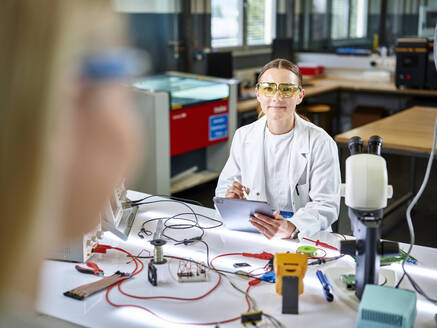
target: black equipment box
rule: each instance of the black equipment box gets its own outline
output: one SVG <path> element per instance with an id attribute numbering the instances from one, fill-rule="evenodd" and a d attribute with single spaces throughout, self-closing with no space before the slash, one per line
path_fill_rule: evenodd
<path id="1" fill-rule="evenodd" d="M 433 50 L 434 44 L 434 40 L 428 40 L 428 59 L 427 66 L 426 83 L 425 87 L 428 89 L 437 89 L 437 71 L 436 66 L 434 62 L 434 55 Z"/>
<path id="2" fill-rule="evenodd" d="M 398 38 L 396 46 L 396 70 L 395 83 L 397 88 L 403 87 L 406 88 L 417 88 L 421 89 L 425 88 L 425 82 L 427 74 L 428 54 L 428 43 L 427 39 L 421 38 Z"/>

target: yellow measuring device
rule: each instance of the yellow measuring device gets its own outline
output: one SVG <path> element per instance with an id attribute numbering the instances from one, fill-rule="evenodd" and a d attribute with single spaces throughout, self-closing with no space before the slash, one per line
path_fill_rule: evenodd
<path id="1" fill-rule="evenodd" d="M 303 293 L 303 279 L 305 275 L 307 267 L 308 256 L 306 254 L 290 253 L 279 253 L 274 255 L 274 269 L 276 276 L 276 292 L 280 295 L 282 295 L 282 281 L 284 276 L 295 276 L 299 278 L 299 295 Z"/>

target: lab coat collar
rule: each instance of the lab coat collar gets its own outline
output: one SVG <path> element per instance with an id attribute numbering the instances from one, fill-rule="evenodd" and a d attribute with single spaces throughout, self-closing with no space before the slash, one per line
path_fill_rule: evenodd
<path id="1" fill-rule="evenodd" d="M 309 152 L 309 133 L 308 124 L 306 121 L 296 114 L 295 115 L 295 125 L 294 140 L 293 145 L 291 150 L 290 173 L 290 185 L 293 191 L 294 190 L 307 165 L 307 155 Z"/>
<path id="2" fill-rule="evenodd" d="M 309 137 L 308 122 L 301 118 L 299 115 L 295 114 L 295 128 L 294 126 L 295 134 L 294 132 L 295 144 L 295 145 L 299 146 L 297 147 L 296 151 L 302 154 L 306 154 L 309 153 Z"/>
<path id="3" fill-rule="evenodd" d="M 253 131 L 251 134 L 253 136 L 248 138 L 248 143 L 250 146 L 250 151 L 253 151 L 254 155 L 254 160 L 252 169 L 248 171 L 250 176 L 249 179 L 249 185 L 252 186 L 252 194 L 255 200 L 259 200 L 266 201 L 265 175 L 264 154 L 264 139 L 266 124 L 266 118 L 265 116 L 255 121 Z"/>

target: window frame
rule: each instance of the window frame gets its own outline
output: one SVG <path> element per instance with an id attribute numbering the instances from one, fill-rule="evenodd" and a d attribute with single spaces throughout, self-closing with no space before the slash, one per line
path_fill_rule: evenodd
<path id="1" fill-rule="evenodd" d="M 347 38 L 335 39 L 332 38 L 333 1 L 334 0 L 327 0 L 326 7 L 326 14 L 327 34 L 325 39 L 319 40 L 313 40 L 311 32 L 313 28 L 312 11 L 307 9 L 312 8 L 312 1 L 304 0 L 294 0 L 294 7 L 299 2 L 303 11 L 301 15 L 304 19 L 301 20 L 298 25 L 294 25 L 298 34 L 293 33 L 293 37 L 297 38 L 295 42 L 296 47 L 295 48 L 297 52 L 318 53 L 336 53 L 336 48 L 345 46 L 352 41 L 356 43 L 366 43 L 372 37 L 368 35 L 369 26 L 368 24 L 370 5 L 370 1 L 368 0 L 366 14 L 367 18 L 366 31 L 367 37 L 350 37 L 350 33 L 351 17 L 350 12 L 352 7 L 351 3 L 356 0 L 348 0 L 348 11 Z M 329 49 L 311 49 L 307 46 L 315 42 L 322 42 L 327 44 Z M 309 38 L 305 39 L 308 34 Z"/>
<path id="2" fill-rule="evenodd" d="M 242 0 L 242 5 L 241 7 L 243 12 L 242 19 L 242 33 L 243 33 L 241 46 L 214 47 L 212 45 L 212 25 L 211 28 L 211 47 L 214 51 L 223 52 L 230 51 L 234 52 L 238 55 L 244 55 L 250 52 L 250 54 L 260 54 L 267 53 L 271 51 L 271 44 L 249 45 L 248 44 L 247 26 L 248 26 L 248 0 Z M 277 22 L 278 4 L 278 0 L 272 0 L 273 9 L 272 10 L 272 23 L 274 34 L 272 37 L 272 42 L 277 34 Z M 212 14 L 211 16 L 211 22 L 212 20 Z"/>

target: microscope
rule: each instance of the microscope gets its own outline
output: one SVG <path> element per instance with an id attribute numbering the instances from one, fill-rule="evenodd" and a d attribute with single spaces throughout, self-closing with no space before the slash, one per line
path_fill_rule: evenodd
<path id="1" fill-rule="evenodd" d="M 348 207 L 348 211 L 355 240 L 346 240 L 341 242 L 340 253 L 356 257 L 356 266 L 355 281 L 357 298 L 361 299 L 366 284 L 378 284 L 378 277 L 381 255 L 390 256 L 399 255 L 399 244 L 380 240 L 383 215 L 383 210 L 387 205 L 387 199 L 392 197 L 393 192 L 392 187 L 388 183 L 386 161 L 381 155 L 382 143 L 382 138 L 378 136 L 370 137 L 368 143 L 368 153 L 363 153 L 363 140 L 356 136 L 349 139 L 348 146 L 351 155 L 346 160 L 345 174 L 346 178 L 345 184 L 341 185 L 341 195 L 345 197 L 345 203 Z"/>

